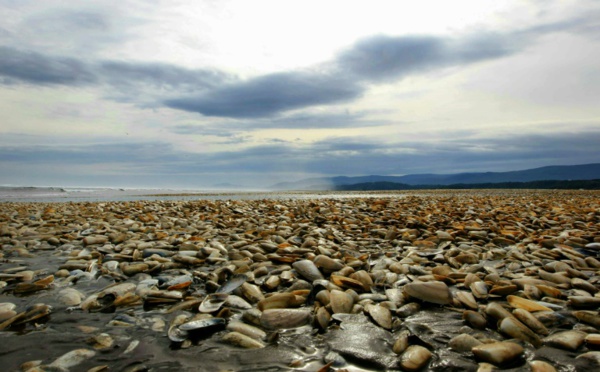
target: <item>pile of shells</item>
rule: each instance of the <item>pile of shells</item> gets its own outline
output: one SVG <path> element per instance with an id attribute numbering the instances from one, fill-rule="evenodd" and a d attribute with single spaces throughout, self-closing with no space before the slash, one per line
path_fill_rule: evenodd
<path id="1" fill-rule="evenodd" d="M 74 367 L 97 371 L 109 368 L 98 355 L 114 353 L 119 344 L 133 350 L 139 343 L 135 330 L 147 330 L 162 335 L 158 345 L 181 353 L 208 345 L 240 351 L 238 358 L 260 358 L 246 349 L 266 349 L 288 368 L 303 370 L 485 370 L 511 368 L 539 371 L 600 369 L 600 193 L 587 191 L 510 191 L 490 191 L 405 193 L 382 198 L 349 198 L 224 201 L 155 201 L 84 203 L 0 203 L 0 285 L 3 291 L 0 306 L 0 332 L 18 339 L 24 333 L 38 333 L 42 338 L 61 314 L 109 320 L 104 324 L 95 323 L 87 344 L 62 355 L 47 355 L 43 361 L 20 360 L 22 370 L 32 371 Z M 287 353 L 284 346 L 304 341 L 317 351 L 311 354 Z M 130 370 L 143 370 L 148 365 L 136 360 Z M 124 333 L 112 331 L 120 327 L 134 330 Z"/>

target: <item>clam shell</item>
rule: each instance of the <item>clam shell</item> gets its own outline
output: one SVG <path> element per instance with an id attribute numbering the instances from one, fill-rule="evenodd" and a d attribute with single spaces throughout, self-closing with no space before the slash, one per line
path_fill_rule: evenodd
<path id="1" fill-rule="evenodd" d="M 80 364 L 86 360 L 91 358 L 95 356 L 96 352 L 91 350 L 85 349 L 77 349 L 69 352 L 63 355 L 48 365 L 48 367 L 55 368 L 63 370 L 67 370 Z"/>
<path id="2" fill-rule="evenodd" d="M 179 330 L 188 332 L 193 331 L 214 327 L 224 326 L 226 323 L 225 319 L 216 317 L 209 318 L 201 319 L 186 322 L 178 326 Z"/>
<path id="3" fill-rule="evenodd" d="M 491 316 L 498 320 L 501 320 L 507 317 L 512 317 L 513 315 L 507 310 L 497 302 L 492 302 L 487 305 L 485 311 L 486 314 Z"/>
<path id="4" fill-rule="evenodd" d="M 258 340 L 250 337 L 244 334 L 233 331 L 235 332 L 230 332 L 222 336 L 222 341 L 238 346 L 249 349 L 260 348 L 264 348 L 265 344 Z"/>
<path id="5" fill-rule="evenodd" d="M 255 285 L 246 282 L 241 285 L 240 289 L 243 296 L 245 298 L 251 303 L 253 304 L 258 302 L 265 298 L 260 288 Z"/>
<path id="6" fill-rule="evenodd" d="M 238 332 L 257 340 L 264 340 L 267 336 L 264 331 L 254 326 L 238 321 L 230 321 L 225 328 L 228 330 Z"/>
<path id="7" fill-rule="evenodd" d="M 568 298 L 569 302 L 573 308 L 582 309 L 596 309 L 600 308 L 600 297 L 576 296 L 569 296 Z"/>
<path id="8" fill-rule="evenodd" d="M 292 266 L 296 271 L 299 275 L 306 279 L 307 281 L 312 282 L 319 279 L 324 279 L 322 274 L 317 267 L 313 261 L 307 260 L 301 260 L 293 263 Z"/>
<path id="9" fill-rule="evenodd" d="M 548 329 L 538 319 L 534 317 L 531 313 L 524 309 L 513 309 L 513 315 L 520 321 L 536 333 L 544 336 L 549 334 Z"/>
<path id="10" fill-rule="evenodd" d="M 404 305 L 396 310 L 396 315 L 400 317 L 405 318 L 415 314 L 420 311 L 421 307 L 422 306 L 418 303 L 414 302 Z"/>
<path id="11" fill-rule="evenodd" d="M 482 344 L 483 343 L 470 335 L 463 333 L 451 339 L 448 344 L 451 349 L 458 352 L 469 352 L 474 347 Z"/>
<path id="12" fill-rule="evenodd" d="M 210 313 L 218 311 L 226 301 L 229 295 L 225 293 L 213 293 L 205 297 L 205 298 L 199 306 L 198 311 L 202 313 Z"/>
<path id="13" fill-rule="evenodd" d="M 459 300 L 465 307 L 475 310 L 479 309 L 478 308 L 477 302 L 475 298 L 471 292 L 463 291 L 457 291 L 455 294 L 455 298 Z"/>
<path id="14" fill-rule="evenodd" d="M 445 283 L 436 281 L 434 282 L 414 282 L 404 286 L 404 291 L 410 296 L 424 301 L 442 305 L 449 304 L 451 301 L 449 290 Z"/>
<path id="15" fill-rule="evenodd" d="M 170 340 L 177 343 L 185 341 L 188 337 L 188 332 L 186 331 L 180 330 L 177 326 L 173 325 L 169 327 L 167 335 Z"/>
<path id="16" fill-rule="evenodd" d="M 310 323 L 311 319 L 311 314 L 310 310 L 304 309 L 266 309 L 262 314 L 260 320 L 261 324 L 264 328 L 272 330 L 290 328 L 295 328 Z"/>
<path id="17" fill-rule="evenodd" d="M 258 302 L 257 307 L 259 310 L 263 311 L 267 309 L 280 308 L 285 308 L 289 307 L 295 299 L 295 295 L 291 293 L 277 293 L 265 298 Z"/>
<path id="18" fill-rule="evenodd" d="M 364 270 L 360 270 L 360 271 L 355 272 L 350 275 L 350 278 L 358 281 L 362 283 L 365 290 L 366 291 L 370 291 L 374 283 L 370 275 Z"/>
<path id="19" fill-rule="evenodd" d="M 228 295 L 225 301 L 225 304 L 229 307 L 236 309 L 240 309 L 244 310 L 251 309 L 252 305 L 239 296 L 230 294 L 231 295 Z"/>
<path id="20" fill-rule="evenodd" d="M 248 278 L 246 275 L 242 274 L 237 274 L 232 276 L 229 280 L 219 287 L 216 291 L 216 293 L 230 293 L 234 291 L 236 289 L 241 286 L 246 282 Z"/>
<path id="21" fill-rule="evenodd" d="M 314 258 L 314 264 L 324 272 L 327 273 L 335 272 L 344 268 L 344 264 L 325 255 L 319 255 Z"/>
<path id="22" fill-rule="evenodd" d="M 598 312 L 586 311 L 573 311 L 572 314 L 574 316 L 579 320 L 583 322 L 600 328 L 600 316 Z"/>
<path id="23" fill-rule="evenodd" d="M 538 360 L 534 360 L 534 361 L 529 362 L 529 364 L 531 368 L 531 372 L 556 372 L 556 370 L 553 366 L 546 362 Z"/>
<path id="24" fill-rule="evenodd" d="M 471 351 L 478 359 L 500 366 L 510 363 L 523 354 L 524 350 L 520 345 L 512 342 L 505 341 L 503 342 L 495 342 L 487 344 L 484 344 L 473 347 Z"/>
<path id="25" fill-rule="evenodd" d="M 361 292 L 365 292 L 370 290 L 370 287 L 364 284 L 358 280 L 346 277 L 337 275 L 331 275 L 330 278 L 331 282 L 340 287 L 344 288 L 351 289 Z"/>
<path id="26" fill-rule="evenodd" d="M 330 321 L 331 317 L 330 313 L 327 311 L 325 307 L 319 307 L 315 315 L 315 318 L 317 322 L 321 329 L 326 329 Z"/>
<path id="27" fill-rule="evenodd" d="M 409 345 L 409 340 L 408 338 L 410 334 L 409 331 L 405 330 L 399 334 L 395 341 L 392 349 L 394 353 L 398 354 L 402 354 L 407 348 Z"/>
<path id="28" fill-rule="evenodd" d="M 487 321 L 483 315 L 475 311 L 469 310 L 467 310 L 463 312 L 463 316 L 462 317 L 467 323 L 468 324 L 474 328 L 479 329 L 485 329 L 487 324 Z"/>
<path id="29" fill-rule="evenodd" d="M 482 281 L 475 281 L 468 287 L 470 288 L 472 293 L 476 298 L 483 299 L 487 298 L 488 294 L 488 289 L 486 284 Z"/>
<path id="30" fill-rule="evenodd" d="M 537 348 L 541 346 L 542 342 L 538 335 L 522 323 L 516 319 L 512 317 L 506 317 L 500 321 L 498 329 L 503 333 L 508 335 L 514 338 L 520 339 L 526 341 L 530 343 Z"/>
<path id="31" fill-rule="evenodd" d="M 574 330 L 570 330 L 568 331 L 558 332 L 551 335 L 547 337 L 543 340 L 545 344 L 550 346 L 573 351 L 577 350 L 583 344 L 587 334 L 583 332 Z"/>
<path id="32" fill-rule="evenodd" d="M 365 309 L 374 321 L 380 326 L 385 329 L 391 329 L 392 325 L 392 317 L 391 313 L 389 309 L 383 306 L 379 305 L 366 305 Z"/>
<path id="33" fill-rule="evenodd" d="M 330 293 L 330 305 L 332 310 L 334 314 L 341 313 L 350 313 L 354 304 L 354 301 L 351 295 L 346 292 L 336 290 L 332 290 Z"/>
<path id="34" fill-rule="evenodd" d="M 407 371 L 417 371 L 423 368 L 428 363 L 432 356 L 432 354 L 429 350 L 422 346 L 418 345 L 411 345 L 404 351 L 400 357 L 400 364 L 403 369 Z"/>
<path id="35" fill-rule="evenodd" d="M 519 288 L 515 285 L 501 285 L 503 286 L 498 285 L 494 285 L 489 291 L 489 294 L 496 295 L 505 296 L 513 293 L 517 291 Z"/>
<path id="36" fill-rule="evenodd" d="M 598 333 L 591 333 L 586 336 L 585 341 L 586 345 L 590 348 L 596 348 L 600 347 L 600 334 Z"/>
<path id="37" fill-rule="evenodd" d="M 507 302 L 514 308 L 518 308 L 526 310 L 530 312 L 541 311 L 551 311 L 553 310 L 536 302 L 517 296 L 511 295 L 507 296 L 507 297 Z"/>

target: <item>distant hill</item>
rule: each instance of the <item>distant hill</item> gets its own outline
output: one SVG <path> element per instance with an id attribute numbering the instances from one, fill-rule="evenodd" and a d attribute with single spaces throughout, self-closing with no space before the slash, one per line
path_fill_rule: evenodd
<path id="1" fill-rule="evenodd" d="M 502 172 L 461 173 L 449 174 L 415 174 L 400 176 L 384 176 L 376 175 L 352 177 L 341 176 L 304 179 L 296 182 L 279 183 L 270 187 L 277 190 L 330 190 L 337 189 L 341 186 L 366 183 L 377 183 L 386 182 L 409 185 L 444 185 L 467 184 L 480 184 L 497 183 L 566 180 L 589 180 L 600 179 L 600 163 L 566 166 L 549 166 L 525 170 Z"/>
<path id="2" fill-rule="evenodd" d="M 571 190 L 575 189 L 594 190 L 600 190 L 600 179 L 594 180 L 554 180 L 523 182 L 478 183 L 472 184 L 431 185 L 412 185 L 390 182 L 370 182 L 336 186 L 335 191 L 373 191 L 396 190 L 428 190 L 451 189 L 564 189 Z"/>

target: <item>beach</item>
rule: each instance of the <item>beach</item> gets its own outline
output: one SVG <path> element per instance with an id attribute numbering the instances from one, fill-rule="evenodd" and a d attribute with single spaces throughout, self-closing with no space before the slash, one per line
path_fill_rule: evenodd
<path id="1" fill-rule="evenodd" d="M 52 193 L 1 200 L 0 207 L 0 360 L 4 370 L 140 371 L 153 370 L 206 371 L 279 371 L 474 370 L 590 371 L 600 366 L 600 191 L 511 190 L 459 190 L 369 193 L 215 193 L 211 194 L 114 190 L 101 195 L 59 198 L 66 192 L 56 188 Z"/>

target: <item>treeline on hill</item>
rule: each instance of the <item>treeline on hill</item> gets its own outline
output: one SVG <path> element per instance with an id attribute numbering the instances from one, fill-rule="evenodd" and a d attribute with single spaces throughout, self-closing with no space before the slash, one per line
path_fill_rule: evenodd
<path id="1" fill-rule="evenodd" d="M 480 183 L 470 184 L 431 185 L 413 185 L 391 182 L 371 182 L 346 185 L 337 185 L 334 190 L 343 191 L 366 191 L 389 190 L 421 190 L 428 189 L 432 190 L 441 189 L 573 189 L 600 190 L 600 178 L 593 180 L 549 180 L 525 182 Z"/>

